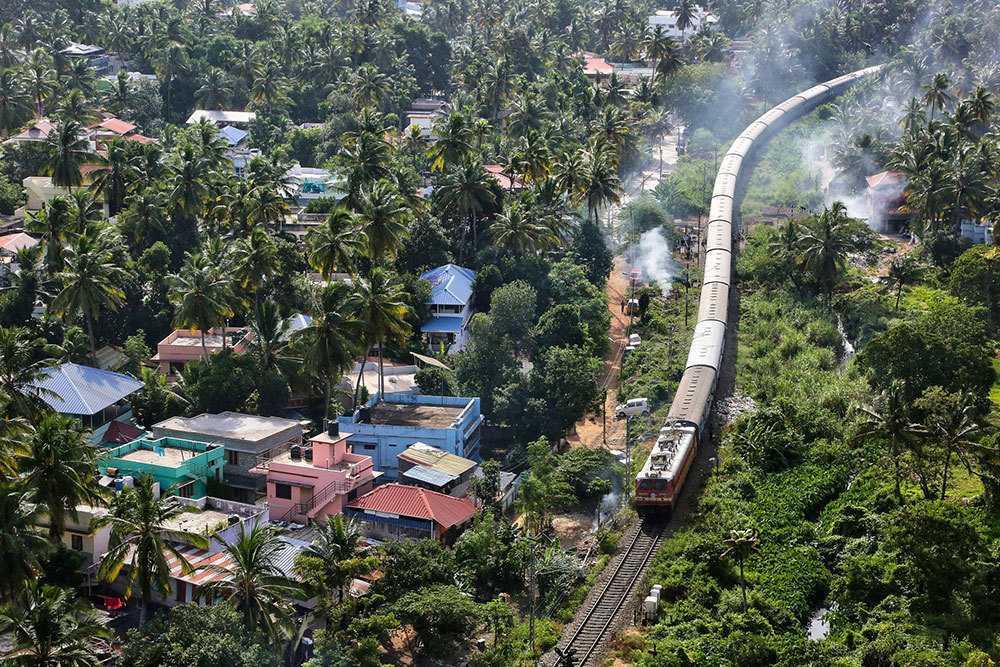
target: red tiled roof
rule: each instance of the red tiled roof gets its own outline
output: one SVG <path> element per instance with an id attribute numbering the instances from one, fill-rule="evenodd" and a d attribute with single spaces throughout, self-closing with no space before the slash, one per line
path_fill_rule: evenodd
<path id="1" fill-rule="evenodd" d="M 392 513 L 416 518 L 433 520 L 446 529 L 466 521 L 475 513 L 475 507 L 472 501 L 466 498 L 458 498 L 420 488 L 394 483 L 390 483 L 378 487 L 351 502 L 347 506 L 356 509 Z"/>
<path id="2" fill-rule="evenodd" d="M 125 444 L 141 436 L 145 431 L 129 423 L 120 421 L 112 421 L 102 438 L 102 443 L 106 443 Z"/>
<path id="3" fill-rule="evenodd" d="M 511 179 L 507 174 L 503 173 L 504 167 L 500 165 L 484 165 L 484 169 L 493 175 L 495 179 L 501 187 L 506 190 L 511 188 Z M 527 187 L 523 181 L 515 176 L 513 177 L 513 188 L 525 188 Z"/>
<path id="4" fill-rule="evenodd" d="M 897 171 L 886 171 L 865 177 L 869 187 L 874 188 L 883 185 L 896 185 L 903 181 L 903 172 Z"/>
<path id="5" fill-rule="evenodd" d="M 0 236 L 0 248 L 1 248 L 13 254 L 22 247 L 33 247 L 40 242 L 29 235 L 22 232 L 17 232 L 10 234 Z"/>
<path id="6" fill-rule="evenodd" d="M 137 133 L 131 133 L 126 136 L 126 140 L 127 139 L 139 142 L 141 144 L 158 143 L 158 139 L 147 137 Z"/>
<path id="7" fill-rule="evenodd" d="M 603 58 L 597 57 L 595 53 L 585 52 L 583 55 L 585 61 L 584 70 L 584 75 L 594 75 L 599 74 L 606 75 L 611 74 L 614 70 L 614 66 Z"/>
<path id="8" fill-rule="evenodd" d="M 110 118 L 92 127 L 94 128 L 99 127 L 106 129 L 121 135 L 125 135 L 135 130 L 137 126 L 116 118 Z"/>

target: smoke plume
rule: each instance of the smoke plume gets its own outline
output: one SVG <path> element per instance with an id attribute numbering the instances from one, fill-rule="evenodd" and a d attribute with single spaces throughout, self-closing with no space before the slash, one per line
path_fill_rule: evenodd
<path id="1" fill-rule="evenodd" d="M 638 245 L 638 259 L 636 263 L 643 273 L 643 280 L 649 283 L 656 283 L 665 297 L 670 291 L 673 278 L 679 274 L 676 263 L 674 262 L 671 249 L 665 237 L 662 226 L 647 231 L 641 235 Z"/>

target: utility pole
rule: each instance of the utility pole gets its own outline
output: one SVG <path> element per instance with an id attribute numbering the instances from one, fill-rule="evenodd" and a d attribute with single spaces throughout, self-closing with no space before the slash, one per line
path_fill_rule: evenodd
<path id="1" fill-rule="evenodd" d="M 606 385 L 603 389 L 602 412 L 602 442 L 604 447 L 607 448 L 606 431 L 606 413 L 607 399 L 608 391 Z"/>
<path id="2" fill-rule="evenodd" d="M 626 450 L 626 478 L 624 486 L 625 488 L 625 497 L 626 505 L 630 497 L 631 486 L 628 482 L 631 472 L 631 457 L 630 453 L 631 437 L 631 425 L 633 417 L 631 415 L 626 417 L 626 438 L 625 442 Z"/>
<path id="3" fill-rule="evenodd" d="M 532 541 L 530 548 L 529 585 L 529 642 L 531 654 L 534 654 L 535 648 L 535 552 L 536 542 Z"/>

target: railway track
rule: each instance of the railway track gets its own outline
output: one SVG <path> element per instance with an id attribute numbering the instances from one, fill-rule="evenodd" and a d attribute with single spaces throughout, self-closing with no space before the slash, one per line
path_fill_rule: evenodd
<path id="1" fill-rule="evenodd" d="M 576 630 L 557 645 L 557 654 L 572 655 L 571 664 L 577 667 L 598 665 L 606 639 L 615 626 L 615 617 L 623 610 L 630 608 L 628 603 L 634 596 L 636 586 L 640 583 L 648 565 L 665 537 L 666 523 L 655 523 L 648 521 L 638 523 L 628 545 L 611 566 L 610 574 L 603 583 L 599 584 L 599 593 L 588 598 L 587 605 L 581 612 Z M 568 664 L 557 655 L 551 665 Z"/>

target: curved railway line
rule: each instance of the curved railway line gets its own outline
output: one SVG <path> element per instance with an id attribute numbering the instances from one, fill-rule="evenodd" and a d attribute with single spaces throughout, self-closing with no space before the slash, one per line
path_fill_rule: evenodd
<path id="1" fill-rule="evenodd" d="M 754 153 L 776 133 L 818 105 L 842 93 L 862 77 L 879 72 L 881 65 L 864 69 L 821 83 L 788 99 L 761 115 L 737 137 L 721 160 L 710 203 L 700 305 L 686 366 L 664 425 L 646 463 L 636 479 L 636 505 L 642 519 L 634 529 L 626 547 L 612 561 L 557 645 L 556 653 L 545 656 L 544 664 L 589 667 L 600 664 L 607 641 L 635 599 L 636 586 L 645 583 L 645 571 L 668 532 L 666 518 L 674 509 L 699 448 L 712 440 L 709 418 L 722 364 L 728 328 L 738 321 L 731 286 L 734 247 L 742 236 L 733 214 Z M 682 517 L 680 511 L 669 523 L 676 527 Z M 560 657 L 567 654 L 573 656 L 568 660 Z"/>

